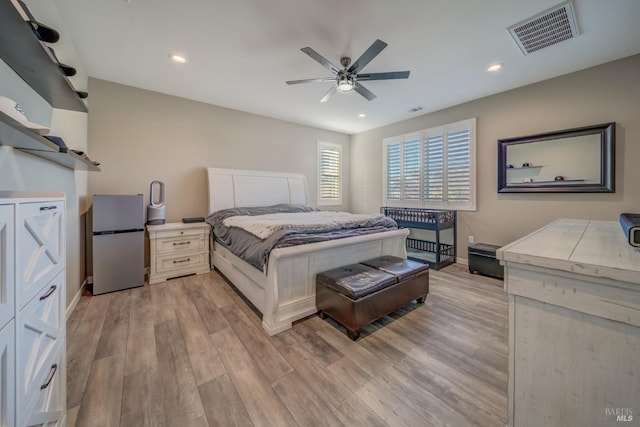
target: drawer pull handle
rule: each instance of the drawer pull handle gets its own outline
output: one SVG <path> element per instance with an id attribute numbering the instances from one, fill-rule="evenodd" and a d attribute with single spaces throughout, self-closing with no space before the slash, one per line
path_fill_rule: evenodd
<path id="1" fill-rule="evenodd" d="M 44 206 L 39 208 L 40 211 L 55 210 L 57 208 L 54 204 L 53 206 Z"/>
<path id="2" fill-rule="evenodd" d="M 188 259 L 176 260 L 173 261 L 174 264 L 188 262 L 190 261 L 190 258 L 186 258 Z"/>
<path id="3" fill-rule="evenodd" d="M 186 242 L 174 242 L 173 244 L 174 246 L 181 245 L 188 245 L 192 242 L 188 241 L 184 241 Z"/>
<path id="4" fill-rule="evenodd" d="M 54 293 L 57 288 L 57 285 L 52 285 L 47 293 L 41 296 L 39 299 L 41 301 L 46 299 Z"/>
<path id="5" fill-rule="evenodd" d="M 40 389 L 43 390 L 47 388 L 50 384 L 54 377 L 57 370 L 57 364 L 53 364 L 48 378 L 46 382 L 45 383 L 41 385 Z"/>

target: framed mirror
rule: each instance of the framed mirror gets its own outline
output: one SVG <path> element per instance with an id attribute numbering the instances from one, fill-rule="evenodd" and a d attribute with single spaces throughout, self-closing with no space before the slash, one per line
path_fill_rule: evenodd
<path id="1" fill-rule="evenodd" d="M 573 193 L 582 192 L 615 192 L 615 122 L 526 136 L 502 139 L 498 139 L 498 193 L 557 192 Z"/>

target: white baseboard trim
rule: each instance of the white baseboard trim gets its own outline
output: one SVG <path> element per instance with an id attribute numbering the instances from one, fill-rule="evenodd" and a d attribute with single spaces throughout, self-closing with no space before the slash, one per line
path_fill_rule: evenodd
<path id="1" fill-rule="evenodd" d="M 83 292 L 86 287 L 87 283 L 87 279 L 85 279 L 82 284 L 81 286 L 75 295 L 72 301 L 67 308 L 66 313 L 66 315 L 67 321 L 75 308 Z"/>

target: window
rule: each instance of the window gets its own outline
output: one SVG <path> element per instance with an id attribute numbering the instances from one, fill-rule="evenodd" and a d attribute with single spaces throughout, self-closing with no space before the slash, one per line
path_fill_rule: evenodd
<path id="1" fill-rule="evenodd" d="M 318 146 L 318 205 L 342 205 L 342 146 L 338 144 L 327 143 L 319 141 Z"/>
<path id="2" fill-rule="evenodd" d="M 409 134 L 388 138 L 383 141 L 384 175 L 384 204 L 390 206 L 410 206 L 440 209 L 475 210 L 475 118 Z"/>

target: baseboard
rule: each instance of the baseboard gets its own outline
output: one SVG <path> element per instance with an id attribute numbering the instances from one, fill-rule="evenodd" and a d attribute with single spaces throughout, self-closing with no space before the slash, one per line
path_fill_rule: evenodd
<path id="1" fill-rule="evenodd" d="M 67 321 L 74 310 L 83 292 L 86 287 L 87 283 L 87 279 L 85 279 L 82 284 L 81 286 L 75 295 L 72 301 L 67 308 L 66 313 L 66 315 Z"/>
<path id="2" fill-rule="evenodd" d="M 469 259 L 465 258 L 456 257 L 456 263 L 463 265 L 468 266 L 468 260 Z"/>

